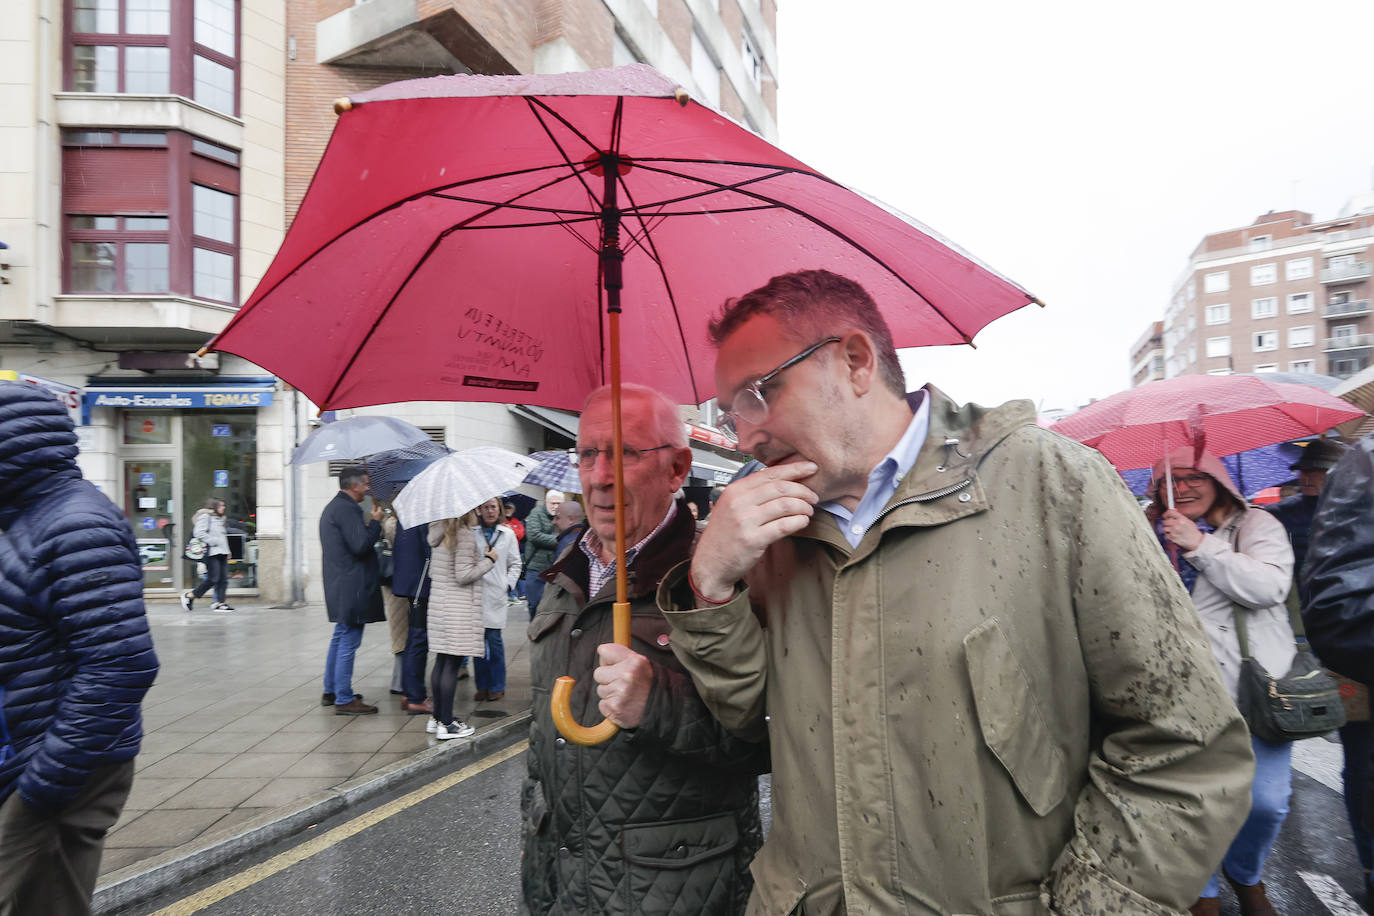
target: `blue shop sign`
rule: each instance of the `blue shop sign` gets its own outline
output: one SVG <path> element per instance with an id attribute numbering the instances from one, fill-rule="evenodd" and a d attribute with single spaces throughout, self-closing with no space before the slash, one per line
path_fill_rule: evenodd
<path id="1" fill-rule="evenodd" d="M 276 378 L 263 378 L 243 378 L 216 384 L 180 384 L 143 386 L 100 384 L 102 380 L 92 379 L 85 389 L 82 404 L 84 423 L 89 424 L 91 408 L 108 407 L 125 409 L 195 409 L 256 408 L 270 406 L 273 402 Z"/>
<path id="2" fill-rule="evenodd" d="M 229 474 L 228 470 L 215 470 L 213 476 L 213 486 L 217 488 L 229 487 Z"/>

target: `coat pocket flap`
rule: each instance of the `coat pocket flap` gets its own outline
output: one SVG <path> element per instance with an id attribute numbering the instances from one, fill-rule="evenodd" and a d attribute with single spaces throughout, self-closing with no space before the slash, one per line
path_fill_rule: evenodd
<path id="1" fill-rule="evenodd" d="M 631 620 L 632 641 L 637 641 L 652 649 L 665 652 L 670 651 L 670 646 L 672 627 L 663 617 L 656 614 L 648 616 L 633 616 Z"/>
<path id="2" fill-rule="evenodd" d="M 733 850 L 739 843 L 738 828 L 734 814 L 726 813 L 702 818 L 624 826 L 622 835 L 626 860 L 630 863 L 662 869 L 685 869 Z"/>
<path id="3" fill-rule="evenodd" d="M 527 637 L 532 642 L 537 641 L 558 625 L 566 615 L 560 612 L 539 613 L 530 622 L 527 629 Z"/>
<path id="4" fill-rule="evenodd" d="M 986 744 L 1008 772 L 1021 794 L 1037 815 L 1045 816 L 1061 802 L 1066 792 L 1065 757 L 1057 746 L 1032 684 L 1021 665 L 998 621 L 994 617 L 967 633 L 963 641 L 980 730 Z"/>

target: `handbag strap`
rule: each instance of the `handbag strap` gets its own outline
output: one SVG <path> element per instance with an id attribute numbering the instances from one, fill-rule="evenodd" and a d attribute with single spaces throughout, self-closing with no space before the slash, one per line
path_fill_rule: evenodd
<path id="1" fill-rule="evenodd" d="M 430 567 L 431 557 L 426 556 L 422 569 L 422 573 L 416 587 L 416 593 L 411 599 L 410 605 L 412 610 L 417 606 L 424 588 L 424 584 L 428 576 L 428 571 Z"/>
<path id="2" fill-rule="evenodd" d="M 1306 640 L 1301 614 L 1301 604 L 1298 592 L 1297 570 L 1295 563 L 1293 575 L 1285 602 L 1289 615 L 1291 628 L 1295 638 L 1295 646 L 1299 651 L 1303 651 Z M 1246 616 L 1248 609 L 1233 600 L 1231 603 L 1233 622 L 1236 629 L 1242 658 L 1249 658 Z M 1239 526 L 1237 525 L 1236 536 L 1231 546 L 1234 552 L 1239 552 Z"/>

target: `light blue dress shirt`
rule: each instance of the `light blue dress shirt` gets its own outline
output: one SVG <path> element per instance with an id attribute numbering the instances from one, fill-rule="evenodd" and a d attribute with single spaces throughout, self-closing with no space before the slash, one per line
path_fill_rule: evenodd
<path id="1" fill-rule="evenodd" d="M 923 389 L 908 396 L 908 402 L 913 408 L 913 417 L 905 432 L 891 451 L 869 472 L 867 489 L 853 513 L 837 502 L 820 503 L 819 507 L 832 516 L 851 547 L 857 547 L 868 528 L 877 518 L 893 495 L 900 481 L 911 469 L 928 434 L 929 422 L 929 399 Z"/>

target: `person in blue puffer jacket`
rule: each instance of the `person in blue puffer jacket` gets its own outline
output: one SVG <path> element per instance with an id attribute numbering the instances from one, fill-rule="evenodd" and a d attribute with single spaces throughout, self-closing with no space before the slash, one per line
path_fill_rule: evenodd
<path id="1" fill-rule="evenodd" d="M 0 381 L 0 629 L 0 914 L 88 914 L 106 833 L 116 823 L 130 790 L 142 735 L 140 705 L 158 670 L 142 597 L 142 573 L 132 529 L 116 506 L 82 475 L 76 463 L 77 440 L 66 410 L 49 394 L 29 384 Z"/>

